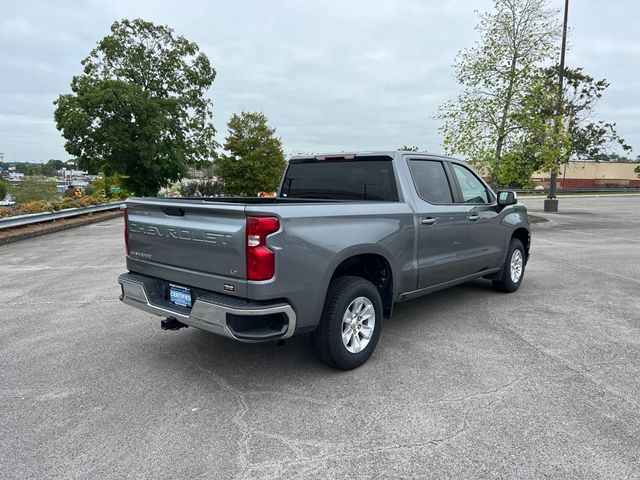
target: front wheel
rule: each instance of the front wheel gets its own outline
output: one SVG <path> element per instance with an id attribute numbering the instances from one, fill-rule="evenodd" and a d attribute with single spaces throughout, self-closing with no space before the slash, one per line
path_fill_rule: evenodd
<path id="1" fill-rule="evenodd" d="M 522 242 L 518 239 L 512 237 L 500 280 L 493 280 L 493 286 L 498 290 L 504 292 L 512 292 L 518 289 L 522 281 L 524 274 L 526 254 Z"/>
<path id="2" fill-rule="evenodd" d="M 358 367 L 367 361 L 375 348 L 379 338 L 382 326 L 382 302 L 379 292 L 372 283 L 361 277 L 349 276 L 343 276 L 333 280 L 329 287 L 321 320 L 318 329 L 312 333 L 312 340 L 315 351 L 324 362 L 338 369 L 348 370 Z"/>

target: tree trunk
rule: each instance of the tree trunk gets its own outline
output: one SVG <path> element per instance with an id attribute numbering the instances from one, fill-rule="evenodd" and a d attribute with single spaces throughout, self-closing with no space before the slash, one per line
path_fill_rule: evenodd
<path id="1" fill-rule="evenodd" d="M 499 186 L 499 180 L 498 173 L 500 168 L 502 151 L 505 139 L 506 139 L 506 123 L 512 100 L 515 81 L 515 72 L 517 64 L 517 54 L 514 53 L 511 61 L 509 82 L 502 113 L 500 124 L 498 130 L 498 136 L 496 141 L 495 162 L 491 177 L 492 188 L 497 189 Z"/>

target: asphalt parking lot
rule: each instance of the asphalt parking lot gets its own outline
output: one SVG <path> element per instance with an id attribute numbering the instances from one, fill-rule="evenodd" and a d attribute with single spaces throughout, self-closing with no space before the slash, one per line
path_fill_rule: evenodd
<path id="1" fill-rule="evenodd" d="M 526 478 L 619 479 L 640 477 L 640 196 L 561 199 L 560 214 L 549 215 L 552 221 L 533 226 L 532 255 L 521 290 L 511 295 L 494 292 L 487 281 L 478 281 L 399 305 L 369 363 L 354 371 L 337 373 L 315 360 L 306 337 L 295 337 L 284 345 L 235 343 L 191 328 L 173 332 L 160 331 L 158 318 L 120 304 L 116 278 L 125 269 L 121 220 L 111 220 L 0 247 L 0 478 L 319 478 L 355 479 L 444 478 Z M 542 200 L 524 200 L 533 212 L 541 210 Z"/>

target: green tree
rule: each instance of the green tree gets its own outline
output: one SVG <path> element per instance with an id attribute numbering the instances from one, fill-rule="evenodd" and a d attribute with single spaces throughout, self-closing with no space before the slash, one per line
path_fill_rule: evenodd
<path id="1" fill-rule="evenodd" d="M 0 200 L 3 200 L 6 196 L 8 192 L 9 188 L 8 184 L 5 182 L 1 180 L 0 181 Z"/>
<path id="2" fill-rule="evenodd" d="M 22 162 L 15 164 L 16 172 L 25 174 L 25 176 L 42 176 L 42 167 L 44 166 L 38 163 Z"/>
<path id="3" fill-rule="evenodd" d="M 108 175 L 122 174 L 125 188 L 137 194 L 155 196 L 161 186 L 184 177 L 189 165 L 200 166 L 207 163 L 215 154 L 214 128 L 212 124 L 212 101 L 204 96 L 215 78 L 215 72 L 208 59 L 194 43 L 181 36 L 177 36 L 171 28 L 157 25 L 140 19 L 124 20 L 113 23 L 111 33 L 100 41 L 97 46 L 82 63 L 83 73 L 73 78 L 71 85 L 72 93 L 62 95 L 56 100 L 55 121 L 64 138 L 66 151 L 77 157 L 80 168 L 93 172 L 101 171 Z"/>
<path id="4" fill-rule="evenodd" d="M 276 190 L 285 167 L 284 154 L 281 139 L 275 136 L 275 129 L 268 126 L 266 116 L 260 112 L 243 112 L 239 114 L 233 114 L 227 125 L 228 131 L 224 146 L 225 152 L 216 162 L 216 173 L 223 182 L 225 194 L 243 196 L 255 196 L 262 191 L 272 192 Z"/>
<path id="5" fill-rule="evenodd" d="M 565 68 L 564 73 L 565 81 L 563 87 L 563 121 L 570 138 L 570 144 L 566 160 L 570 158 L 606 160 L 613 155 L 617 155 L 614 150 L 621 149 L 628 153 L 632 149 L 618 133 L 614 122 L 608 122 L 601 120 L 596 121 L 592 120 L 596 105 L 599 100 L 610 85 L 605 79 L 597 80 L 583 72 L 582 68 Z M 540 85 L 548 92 L 557 92 L 558 66 L 542 70 Z M 547 111 L 553 107 L 552 99 L 543 108 Z"/>
<path id="6" fill-rule="evenodd" d="M 57 170 L 58 170 L 51 160 L 46 163 L 46 164 L 42 165 L 41 172 L 43 176 L 48 177 L 53 177 L 57 176 Z"/>
<path id="7" fill-rule="evenodd" d="M 616 153 L 617 152 L 607 153 L 605 152 L 595 157 L 596 160 L 601 161 L 611 162 L 624 163 L 635 163 L 638 161 L 627 156 Z"/>
<path id="8" fill-rule="evenodd" d="M 612 150 L 618 148 L 628 152 L 631 148 L 617 133 L 615 123 L 592 120 L 596 104 L 609 85 L 605 80 L 596 80 L 583 72 L 581 68 L 573 69 L 565 68 L 562 101 L 562 116 L 556 116 L 558 67 L 539 69 L 521 103 L 520 109 L 514 113 L 513 117 L 520 127 L 522 132 L 505 157 L 498 175 L 500 185 L 517 186 L 528 186 L 531 174 L 536 171 L 550 171 L 573 158 L 584 159 L 608 160 L 617 156 Z M 553 128 L 556 121 L 560 128 Z"/>
<path id="9" fill-rule="evenodd" d="M 17 204 L 34 201 L 49 201 L 59 198 L 55 180 L 29 176 L 25 176 L 20 183 L 19 186 L 12 187 L 10 191 Z"/>
<path id="10" fill-rule="evenodd" d="M 476 30 L 480 33 L 480 41 L 475 47 L 460 51 L 454 63 L 457 79 L 464 89 L 456 99 L 445 102 L 435 116 L 445 121 L 440 130 L 444 137 L 444 147 L 447 153 L 463 155 L 489 175 L 493 184 L 498 185 L 500 180 L 498 174 L 505 158 L 514 145 L 519 145 L 523 132 L 523 127 L 518 121 L 516 114 L 521 108 L 525 97 L 535 76 L 535 68 L 554 59 L 557 51 L 557 42 L 560 32 L 556 10 L 548 8 L 546 0 L 494 0 L 494 12 L 481 14 Z"/>
<path id="11" fill-rule="evenodd" d="M 60 160 L 50 159 L 42 166 L 41 171 L 42 175 L 48 177 L 53 177 L 57 176 L 57 172 L 65 166 L 64 162 Z"/>
<path id="12" fill-rule="evenodd" d="M 399 150 L 403 151 L 416 152 L 420 151 L 420 148 L 416 146 L 409 146 L 403 145 Z"/>
<path id="13" fill-rule="evenodd" d="M 637 175 L 638 178 L 640 178 L 640 165 L 639 165 L 635 167 L 634 171 Z"/>
<path id="14" fill-rule="evenodd" d="M 521 129 L 518 139 L 504 156 L 501 168 L 496 173 L 499 185 L 518 187 L 527 187 L 532 186 L 531 177 L 532 173 L 539 170 L 549 170 L 561 158 L 566 158 L 570 147 L 569 134 L 566 128 L 554 128 L 555 122 L 562 126 L 562 118 L 557 118 L 556 112 L 557 94 L 557 88 L 551 88 L 539 79 L 532 81 L 529 90 L 523 97 L 518 110 L 514 112 L 513 117 Z"/>
<path id="15" fill-rule="evenodd" d="M 42 176 L 47 177 L 54 177 L 57 175 L 57 171 L 53 167 L 48 164 L 44 164 L 43 166 L 42 164 L 41 172 Z"/>
<path id="16" fill-rule="evenodd" d="M 52 159 L 48 160 L 47 164 L 52 166 L 56 171 L 62 169 L 65 165 L 65 163 L 61 160 L 55 159 Z"/>
<path id="17" fill-rule="evenodd" d="M 131 193 L 124 188 L 125 180 L 122 176 L 116 174 L 109 176 L 103 174 L 102 176 L 91 181 L 85 188 L 84 193 L 87 195 L 102 197 L 109 199 L 126 199 Z"/>

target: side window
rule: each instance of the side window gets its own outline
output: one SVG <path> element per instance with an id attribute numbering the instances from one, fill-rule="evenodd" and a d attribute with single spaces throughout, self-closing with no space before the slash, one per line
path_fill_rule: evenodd
<path id="1" fill-rule="evenodd" d="M 490 203 L 487 190 L 483 184 L 479 180 L 470 170 L 458 164 L 452 163 L 452 168 L 460 186 L 461 192 L 465 203 Z"/>
<path id="2" fill-rule="evenodd" d="M 452 203 L 452 195 L 448 180 L 442 163 L 438 161 L 420 160 L 410 160 L 410 168 L 416 189 L 420 197 L 430 203 L 441 204 Z"/>

